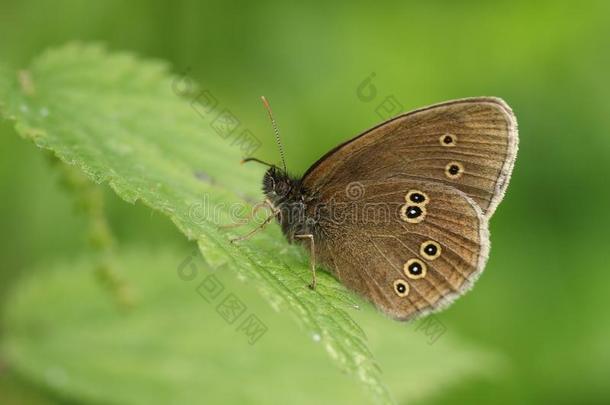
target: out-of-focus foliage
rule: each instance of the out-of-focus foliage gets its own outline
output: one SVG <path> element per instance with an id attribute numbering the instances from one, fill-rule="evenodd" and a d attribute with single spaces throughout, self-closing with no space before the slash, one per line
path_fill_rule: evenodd
<path id="1" fill-rule="evenodd" d="M 78 402 L 152 404 L 183 403 L 269 403 L 279 399 L 298 404 L 323 403 L 369 403 L 370 398 L 336 370 L 323 356 L 319 346 L 325 343 L 299 331 L 286 315 L 271 310 L 252 288 L 236 280 L 226 271 L 211 272 L 187 250 L 167 247 L 160 251 L 142 248 L 125 248 L 124 254 L 116 263 L 130 280 L 137 280 L 135 308 L 127 312 L 118 311 L 91 275 L 95 267 L 95 261 L 79 259 L 44 267 L 37 277 L 30 277 L 13 292 L 7 305 L 6 333 L 3 351 L 16 370 L 41 385 L 53 390 L 62 397 Z M 481 349 L 458 341 L 448 333 L 430 346 L 426 334 L 412 327 L 377 320 L 378 314 L 369 310 L 358 317 L 363 325 L 377 325 L 370 341 L 374 351 L 382 361 L 385 377 L 397 398 L 424 398 L 435 394 L 440 388 L 482 377 L 489 378 L 504 367 L 502 359 Z M 227 323 L 219 306 L 231 295 L 246 306 L 244 315 L 232 324 Z M 240 326 L 251 314 L 261 321 L 267 330 L 257 341 L 253 329 Z M 179 276 L 179 267 L 188 259 L 195 269 L 193 279 L 187 280 Z M 211 282 L 224 288 L 217 300 L 213 300 L 201 284 Z"/>
<path id="2" fill-rule="evenodd" d="M 259 288 L 276 308 L 290 310 L 306 329 L 306 333 L 318 335 L 322 345 L 344 371 L 354 375 L 383 402 L 389 401 L 389 396 L 380 380 L 379 372 L 365 343 L 365 334 L 341 307 L 351 300 L 346 290 L 333 278 L 323 275 L 315 292 L 307 287 L 309 272 L 306 260 L 294 249 L 283 248 L 282 236 L 277 231 L 262 244 L 252 240 L 233 245 L 217 226 L 238 220 L 230 215 L 233 207 L 240 208 L 240 199 L 230 193 L 231 188 L 254 196 L 262 174 L 260 170 L 249 173 L 234 163 L 239 160 L 238 150 L 209 128 L 204 132 L 198 126 L 207 115 L 199 115 L 200 107 L 195 109 L 176 94 L 181 78 L 172 79 L 161 64 L 138 60 L 130 54 L 109 54 L 100 47 L 73 44 L 57 50 L 48 51 L 27 69 L 11 74 L 15 79 L 0 96 L 6 101 L 3 113 L 14 122 L 17 132 L 41 148 L 50 150 L 64 162 L 82 171 L 95 183 L 108 183 L 115 192 L 129 203 L 139 201 L 169 217 L 187 237 L 196 240 L 213 268 L 223 265 L 230 267 Z M 82 188 L 71 186 L 72 192 L 79 193 Z M 246 202 L 241 200 L 241 209 L 245 210 Z M 105 237 L 93 234 L 95 241 Z M 217 121 L 212 121 L 213 128 L 217 128 Z"/>
<path id="3" fill-rule="evenodd" d="M 604 1 L 420 2 L 291 4 L 282 2 L 147 2 L 4 1 L 0 7 L 0 62 L 21 69 L 44 50 L 73 40 L 105 42 L 111 50 L 129 50 L 145 57 L 170 61 L 175 72 L 186 72 L 217 98 L 220 109 L 228 108 L 263 142 L 258 157 L 277 160 L 273 137 L 258 98 L 262 93 L 270 99 L 281 128 L 291 171 L 300 172 L 331 147 L 381 120 L 375 109 L 387 96 L 394 96 L 406 110 L 450 98 L 480 95 L 501 96 L 513 107 L 520 124 L 520 152 L 507 196 L 491 222 L 492 251 L 487 270 L 473 290 L 439 317 L 449 332 L 431 346 L 403 325 L 392 325 L 391 338 L 422 354 L 416 364 L 431 367 L 419 377 L 411 372 L 413 353 L 375 346 L 378 330 L 387 339 L 391 321 L 364 310 L 366 321 L 358 319 L 396 399 L 419 397 L 429 402 L 454 403 L 474 400 L 504 402 L 609 402 L 606 376 L 610 375 L 608 265 L 609 192 L 604 175 L 610 150 L 610 79 L 609 23 L 610 6 Z M 68 263 L 92 251 L 86 240 L 87 219 L 73 211 L 73 197 L 60 187 L 59 175 L 37 148 L 17 137 L 11 123 L 1 122 L 0 127 L 0 226 L 5 236 L 1 243 L 0 288 L 3 308 L 17 308 L 16 296 L 32 289 L 37 277 L 50 277 L 47 262 Z M 272 364 L 287 363 L 281 377 L 309 381 L 290 390 L 301 398 L 314 389 L 330 400 L 358 391 L 346 378 L 321 378 L 313 383 L 305 377 L 315 373 L 334 373 L 320 351 L 288 321 L 278 321 L 272 332 L 313 345 L 307 356 L 290 358 L 279 349 L 259 359 L 268 336 L 235 357 L 202 338 L 218 360 L 226 361 L 204 382 L 210 386 L 228 386 L 243 398 L 262 398 L 238 388 L 247 377 L 231 378 L 247 355 L 257 359 L 251 373 L 264 380 L 265 370 L 276 370 Z M 126 205 L 106 190 L 109 218 L 119 249 L 135 242 L 158 248 L 182 243 L 183 237 L 161 214 L 152 214 L 147 207 Z M 54 401 L 67 392 L 50 384 L 43 370 L 18 369 L 5 353 L 0 353 L 0 396 L 17 402 Z M 447 384 L 444 371 L 469 364 L 478 353 L 499 353 L 497 373 L 468 372 L 471 377 Z M 36 296 L 18 302 L 22 323 L 55 310 L 40 285 Z M 357 97 L 357 86 L 373 72 L 377 97 L 369 103 Z M 452 342 L 457 335 L 469 345 L 452 345 L 451 353 L 465 356 L 438 364 L 443 341 Z M 88 349 L 76 343 L 61 352 L 57 346 L 50 347 L 67 364 Z M 136 291 L 147 284 L 146 272 L 130 269 L 128 280 Z M 243 338 L 228 327 L 221 348 L 243 346 Z M 408 390 L 402 376 L 415 380 L 414 386 L 433 387 L 418 396 Z M 257 385 L 261 393 L 272 395 L 278 385 L 270 371 L 267 386 Z M 79 295 L 85 309 L 104 296 L 100 287 L 100 297 Z M 129 355 L 153 353 L 156 347 L 137 345 Z M 57 271 L 78 271 L 79 265 L 55 265 Z M 27 339 L 18 339 L 22 353 L 28 353 Z M 269 311 L 264 318 L 270 323 L 281 316 Z M 224 322 L 217 320 L 212 332 L 221 333 Z M 14 337 L 4 323 L 2 336 Z M 1 77 L 0 88 L 14 80 Z M 79 402 L 77 390 L 68 391 Z M 187 286 L 183 294 L 196 294 Z"/>

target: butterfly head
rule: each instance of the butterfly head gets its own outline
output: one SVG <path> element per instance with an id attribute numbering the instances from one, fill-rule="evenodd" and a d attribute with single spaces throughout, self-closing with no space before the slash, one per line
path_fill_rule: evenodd
<path id="1" fill-rule="evenodd" d="M 285 171 L 275 166 L 271 166 L 266 172 L 263 178 L 263 191 L 267 198 L 276 206 L 287 200 L 296 189 L 296 185 L 297 181 L 289 176 Z"/>

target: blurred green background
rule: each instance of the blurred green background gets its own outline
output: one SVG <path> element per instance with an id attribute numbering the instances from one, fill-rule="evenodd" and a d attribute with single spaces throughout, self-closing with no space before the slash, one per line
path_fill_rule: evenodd
<path id="1" fill-rule="evenodd" d="M 491 222 L 492 250 L 486 272 L 473 291 L 441 315 L 449 330 L 474 346 L 492 350 L 504 359 L 503 371 L 491 377 L 466 379 L 419 400 L 425 403 L 460 403 L 478 400 L 511 403 L 610 403 L 610 256 L 608 246 L 610 188 L 607 177 L 610 143 L 610 4 L 606 1 L 505 1 L 365 2 L 290 4 L 285 2 L 193 1 L 159 2 L 155 1 L 2 1 L 0 5 L 0 60 L 20 68 L 45 49 L 73 40 L 105 42 L 111 50 L 130 50 L 144 57 L 168 60 L 177 72 L 186 71 L 234 112 L 263 141 L 260 158 L 277 159 L 277 151 L 258 97 L 264 93 L 271 101 L 282 132 L 290 169 L 300 172 L 331 147 L 380 121 L 375 108 L 387 96 L 393 95 L 407 110 L 453 98 L 484 95 L 501 96 L 511 105 L 520 123 L 520 150 L 509 191 Z M 0 308 L 11 304 L 11 293 L 32 272 L 46 273 L 55 263 L 76 260 L 90 249 L 86 239 L 87 220 L 75 211 L 73 197 L 62 188 L 57 173 L 43 153 L 16 135 L 10 123 L 0 122 L 0 229 L 4 230 L 0 250 Z M 193 249 L 167 219 L 141 206 L 129 206 L 106 190 L 109 218 L 120 245 L 137 245 L 152 250 L 168 247 L 183 253 Z M 15 369 L 0 353 L 0 397 L 12 403 L 85 402 Z M 357 86 L 374 71 L 378 97 L 368 103 L 357 98 Z M 314 373 L 328 363 L 321 355 L 302 358 L 284 373 L 309 370 Z M 273 320 L 275 312 L 265 314 L 279 336 L 298 336 L 293 323 Z M 301 385 L 305 390 L 334 391 L 331 377 Z M 239 387 L 229 368 L 213 377 Z M 266 306 L 252 293 L 252 305 Z M 281 350 L 269 362 L 282 363 Z M 273 391 L 274 381 L 258 389 Z M 131 277 L 136 286 L 144 281 Z M 228 333 L 227 340 L 240 338 Z"/>

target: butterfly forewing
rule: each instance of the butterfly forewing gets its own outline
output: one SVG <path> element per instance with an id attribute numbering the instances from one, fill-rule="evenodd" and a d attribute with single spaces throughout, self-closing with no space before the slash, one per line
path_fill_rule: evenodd
<path id="1" fill-rule="evenodd" d="M 452 101 L 407 113 L 386 122 L 339 146 L 326 155 L 310 168 L 303 178 L 303 185 L 314 194 L 318 190 L 343 186 L 353 181 L 403 179 L 439 182 L 459 189 L 475 201 L 485 216 L 490 217 L 503 196 L 515 159 L 517 148 L 517 132 L 516 121 L 511 110 L 502 100 L 495 98 L 474 98 Z"/>
<path id="2" fill-rule="evenodd" d="M 479 207 L 461 191 L 440 183 L 417 181 L 389 180 L 381 182 L 369 181 L 358 182 L 360 192 L 355 197 L 349 189 L 329 188 L 324 190 L 321 197 L 331 202 L 326 214 L 320 216 L 320 228 L 324 233 L 318 240 L 317 255 L 345 285 L 366 297 L 393 318 L 405 320 L 443 307 L 470 287 L 484 266 L 488 249 L 487 222 Z"/>

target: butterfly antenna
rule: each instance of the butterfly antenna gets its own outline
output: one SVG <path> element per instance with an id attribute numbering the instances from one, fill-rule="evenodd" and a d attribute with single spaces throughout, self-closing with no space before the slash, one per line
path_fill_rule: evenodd
<path id="1" fill-rule="evenodd" d="M 249 158 L 242 159 L 241 162 L 243 164 L 252 161 L 254 161 L 267 166 L 270 167 L 275 167 L 275 165 L 273 164 L 268 163 L 257 158 L 251 157 L 247 157 Z"/>
<path id="2" fill-rule="evenodd" d="M 276 142 L 278 146 L 282 163 L 283 168 L 285 173 L 287 171 L 284 152 L 279 133 L 278 127 L 273 117 L 272 111 L 269 103 L 265 97 L 261 95 L 261 99 L 267 111 L 272 124 L 276 139 Z"/>

